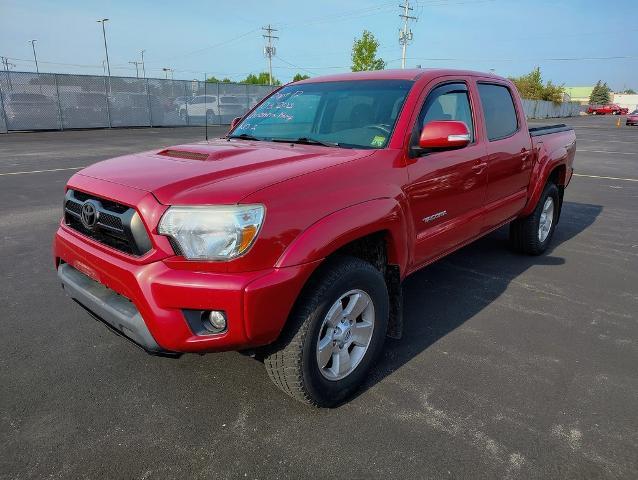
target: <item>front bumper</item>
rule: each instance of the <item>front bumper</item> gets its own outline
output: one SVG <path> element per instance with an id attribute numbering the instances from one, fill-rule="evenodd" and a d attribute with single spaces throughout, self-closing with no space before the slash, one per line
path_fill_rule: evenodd
<path id="1" fill-rule="evenodd" d="M 68 294 L 96 317 L 149 352 L 156 354 L 172 354 L 190 352 L 206 352 L 243 349 L 268 344 L 277 338 L 301 289 L 318 262 L 288 267 L 241 273 L 218 273 L 173 269 L 161 260 L 145 263 L 130 261 L 117 254 L 109 254 L 107 250 L 61 224 L 54 237 L 54 252 L 59 278 Z M 222 310 L 226 313 L 228 324 L 226 331 L 218 334 L 198 335 L 192 331 L 184 315 L 184 310 Z"/>

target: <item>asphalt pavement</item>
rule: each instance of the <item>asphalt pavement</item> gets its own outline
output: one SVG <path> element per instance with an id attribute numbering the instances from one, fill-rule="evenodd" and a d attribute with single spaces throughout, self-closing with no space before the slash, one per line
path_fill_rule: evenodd
<path id="1" fill-rule="evenodd" d="M 539 257 L 520 256 L 508 251 L 506 229 L 496 232 L 409 277 L 404 285 L 406 326 L 403 340 L 387 340 L 385 353 L 362 390 L 352 401 L 334 410 L 313 410 L 283 395 L 269 380 L 262 364 L 240 353 L 186 355 L 176 360 L 148 356 L 95 321 L 63 294 L 52 266 L 51 241 L 60 213 L 65 182 L 78 168 L 115 155 L 203 139 L 203 128 L 105 130 L 0 134 L 0 426 L 0 478 L 119 478 L 142 479 L 193 478 L 412 478 L 525 479 L 638 478 L 638 127 L 616 127 L 616 116 L 560 119 L 577 129 L 576 175 L 566 192 L 564 209 L 549 252 Z"/>

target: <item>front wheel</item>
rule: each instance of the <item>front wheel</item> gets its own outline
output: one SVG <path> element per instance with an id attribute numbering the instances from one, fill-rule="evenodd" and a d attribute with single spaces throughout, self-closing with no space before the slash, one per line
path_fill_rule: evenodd
<path id="1" fill-rule="evenodd" d="M 553 183 L 548 183 L 545 187 L 537 204 L 533 212 L 529 216 L 512 221 L 510 225 L 510 242 L 512 246 L 516 251 L 530 255 L 541 255 L 548 247 L 554 232 L 558 220 L 560 209 L 560 197 L 558 187 Z"/>
<path id="2" fill-rule="evenodd" d="M 381 351 L 386 334 L 389 312 L 389 298 L 383 275 L 369 263 L 355 257 L 337 257 L 327 261 L 313 277 L 300 296 L 281 338 L 266 355 L 264 363 L 270 378 L 280 389 L 301 402 L 320 407 L 332 407 L 340 404 L 360 386 L 372 364 Z"/>

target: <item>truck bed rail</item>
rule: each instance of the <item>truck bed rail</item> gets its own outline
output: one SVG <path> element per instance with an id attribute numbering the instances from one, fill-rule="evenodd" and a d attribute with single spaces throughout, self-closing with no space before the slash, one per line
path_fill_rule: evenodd
<path id="1" fill-rule="evenodd" d="M 554 125 L 550 125 L 538 127 L 529 128 L 529 132 L 532 137 L 561 132 L 574 130 L 573 128 L 568 126 L 564 124 L 556 124 Z"/>

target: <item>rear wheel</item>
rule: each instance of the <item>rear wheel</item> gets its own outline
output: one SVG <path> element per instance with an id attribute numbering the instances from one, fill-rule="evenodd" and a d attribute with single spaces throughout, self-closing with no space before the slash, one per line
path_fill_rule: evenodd
<path id="1" fill-rule="evenodd" d="M 271 380 L 283 391 L 299 401 L 316 406 L 331 407 L 342 403 L 360 386 L 372 364 L 382 349 L 387 329 L 389 310 L 389 298 L 383 275 L 369 263 L 354 257 L 341 257 L 329 260 L 311 280 L 300 296 L 281 338 L 266 355 L 264 363 Z"/>
<path id="2" fill-rule="evenodd" d="M 213 111 L 212 110 L 208 110 L 206 113 L 206 120 L 209 125 L 215 121 L 215 115 Z"/>
<path id="3" fill-rule="evenodd" d="M 510 225 L 510 243 L 515 250 L 530 255 L 541 255 L 547 248 L 553 235 L 558 220 L 560 208 L 560 198 L 558 188 L 554 183 L 548 183 L 545 188 L 533 212 L 527 217 L 515 220 Z"/>

